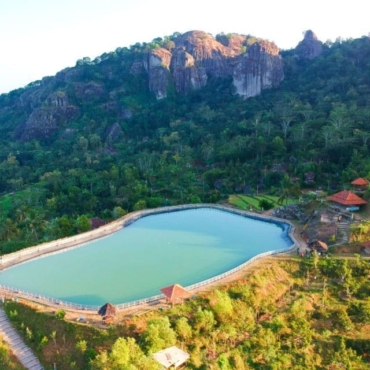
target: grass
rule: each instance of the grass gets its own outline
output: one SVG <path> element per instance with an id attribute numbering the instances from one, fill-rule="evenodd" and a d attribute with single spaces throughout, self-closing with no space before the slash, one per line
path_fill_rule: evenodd
<path id="1" fill-rule="evenodd" d="M 31 307 L 25 304 L 11 301 L 7 301 L 4 307 L 4 309 L 15 327 L 40 360 L 45 369 L 50 369 L 55 362 L 58 370 L 83 369 L 87 368 L 88 360 L 88 356 L 94 356 L 97 348 L 109 348 L 121 333 L 117 331 L 105 330 L 99 330 L 89 326 L 75 324 L 58 319 L 53 315 L 35 310 Z M 76 347 L 77 343 L 84 339 L 87 343 L 87 351 L 84 353 Z"/>
<path id="2" fill-rule="evenodd" d="M 230 195 L 228 201 L 231 204 L 236 206 L 241 209 L 245 210 L 249 210 L 251 205 L 247 202 L 240 198 L 234 195 Z"/>
<path id="3" fill-rule="evenodd" d="M 0 338 L 0 369 L 17 370 L 24 370 L 25 368 L 20 364 L 19 360 L 15 357 L 6 343 Z"/>
<path id="4" fill-rule="evenodd" d="M 261 194 L 257 196 L 237 195 L 230 195 L 228 201 L 229 203 L 238 207 L 245 210 L 249 210 L 251 207 L 258 210 L 260 208 L 259 205 L 260 200 L 264 199 L 267 200 L 271 201 L 274 205 L 275 208 L 279 206 L 278 201 L 279 197 L 271 195 L 270 195 Z M 299 201 L 294 199 L 289 199 L 287 203 L 288 205 L 293 204 L 295 204 Z M 284 204 L 285 206 L 285 201 Z"/>

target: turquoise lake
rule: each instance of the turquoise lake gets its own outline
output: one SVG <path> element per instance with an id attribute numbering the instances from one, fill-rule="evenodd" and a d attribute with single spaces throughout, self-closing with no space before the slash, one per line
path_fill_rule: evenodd
<path id="1" fill-rule="evenodd" d="M 160 294 L 160 288 L 176 283 L 186 286 L 199 282 L 227 271 L 243 263 L 258 254 L 287 247 L 293 244 L 282 225 L 245 217 L 227 212 L 209 208 L 202 208 L 160 214 L 144 217 L 121 230 L 106 237 L 67 251 L 37 259 L 13 267 L 0 273 L 0 284 L 49 297 L 83 305 L 101 305 L 107 302 L 115 304 L 132 301 Z"/>

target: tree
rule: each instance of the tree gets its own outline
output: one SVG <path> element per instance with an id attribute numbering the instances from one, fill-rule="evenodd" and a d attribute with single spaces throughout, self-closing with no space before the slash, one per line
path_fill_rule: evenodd
<path id="1" fill-rule="evenodd" d="M 335 369 L 341 369 L 352 370 L 353 368 L 352 363 L 356 360 L 360 360 L 355 351 L 349 348 L 347 350 L 343 337 L 340 337 L 339 348 L 336 349 L 334 353 L 333 360 L 330 365 L 336 365 Z"/>
<path id="2" fill-rule="evenodd" d="M 134 210 L 135 211 L 142 210 L 146 208 L 146 201 L 144 200 L 140 200 L 136 202 L 133 208 Z"/>
<path id="3" fill-rule="evenodd" d="M 10 240 L 14 239 L 18 235 L 20 230 L 18 228 L 17 224 L 14 222 L 9 218 L 8 218 L 4 221 L 5 220 L 0 220 L 0 231 L 1 229 L 0 236 L 0 240 L 10 241 Z"/>
<path id="4" fill-rule="evenodd" d="M 313 262 L 315 270 L 316 268 L 317 270 L 317 266 L 319 261 L 319 256 L 316 250 L 314 250 L 312 254 Z"/>
<path id="5" fill-rule="evenodd" d="M 214 293 L 215 295 L 214 299 L 213 310 L 215 313 L 218 320 L 218 321 L 223 322 L 227 321 L 231 316 L 233 311 L 233 306 L 232 301 L 230 297 L 227 293 L 228 292 L 216 290 Z"/>
<path id="6" fill-rule="evenodd" d="M 75 224 L 78 232 L 82 233 L 90 230 L 91 226 L 90 222 L 87 216 L 86 215 L 82 215 L 78 217 Z"/>
<path id="7" fill-rule="evenodd" d="M 201 307 L 198 307 L 197 314 L 196 312 L 195 319 L 194 328 L 197 330 L 206 334 L 212 331 L 216 323 L 213 312 L 208 310 L 204 310 L 203 311 Z"/>
<path id="8" fill-rule="evenodd" d="M 185 341 L 189 340 L 192 336 L 192 327 L 189 325 L 188 320 L 186 317 L 180 317 L 176 322 L 175 328 L 177 333 L 182 340 Z"/>
<path id="9" fill-rule="evenodd" d="M 171 327 L 168 317 L 161 317 L 163 318 L 155 319 L 149 321 L 148 326 L 146 330 L 142 335 L 141 339 L 146 350 L 148 354 L 151 354 L 158 351 L 171 346 L 175 345 L 176 341 L 176 333 Z"/>
<path id="10" fill-rule="evenodd" d="M 96 358 L 90 362 L 91 368 L 93 370 L 142 370 L 140 369 L 157 370 L 161 367 L 153 360 L 146 357 L 136 342 L 134 338 L 118 338 L 113 345 L 110 353 L 109 354 L 105 351 L 96 356 Z"/>
<path id="11" fill-rule="evenodd" d="M 113 213 L 113 217 L 116 219 L 120 218 L 126 215 L 127 213 L 128 212 L 121 207 L 120 206 L 116 206 L 115 208 L 114 206 Z"/>
<path id="12" fill-rule="evenodd" d="M 287 204 L 289 198 L 291 198 L 294 196 L 298 198 L 301 192 L 298 184 L 293 184 L 287 174 L 284 174 L 284 176 L 281 182 L 280 198 L 279 196 L 278 201 L 279 204 L 283 204 L 284 200 Z"/>

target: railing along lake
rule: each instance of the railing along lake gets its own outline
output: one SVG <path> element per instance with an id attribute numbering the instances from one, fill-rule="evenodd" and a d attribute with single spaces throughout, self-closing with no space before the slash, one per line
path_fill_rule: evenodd
<path id="1" fill-rule="evenodd" d="M 0 257 L 0 268 L 3 270 L 20 263 L 23 263 L 32 259 L 40 258 L 81 246 L 92 240 L 105 237 L 131 224 L 141 218 L 151 215 L 201 208 L 211 208 L 262 221 L 265 221 L 288 226 L 287 233 L 293 243 L 290 247 L 278 250 L 265 252 L 257 255 L 245 262 L 232 269 L 213 277 L 186 287 L 184 288 L 190 291 L 209 285 L 233 274 L 252 264 L 259 259 L 278 254 L 290 252 L 298 247 L 299 243 L 294 236 L 294 226 L 288 221 L 269 216 L 252 214 L 253 213 L 219 205 L 205 204 L 196 204 L 194 205 L 185 205 L 166 207 L 155 209 L 139 211 L 131 213 L 109 224 L 92 231 L 32 247 Z M 72 310 L 97 311 L 101 306 L 78 304 L 36 294 L 7 286 L 0 285 L 0 288 L 9 293 L 40 302 L 48 304 L 58 305 L 59 307 Z M 125 303 L 115 304 L 118 309 L 122 310 L 152 303 L 165 298 L 163 294 L 153 296 Z"/>

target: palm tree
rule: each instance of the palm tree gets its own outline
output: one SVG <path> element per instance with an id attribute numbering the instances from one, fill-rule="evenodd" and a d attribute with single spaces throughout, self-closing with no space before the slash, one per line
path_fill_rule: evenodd
<path id="1" fill-rule="evenodd" d="M 281 191 L 280 196 L 278 199 L 278 204 L 283 204 L 285 200 L 286 205 L 287 203 L 289 198 L 298 197 L 302 193 L 298 184 L 293 184 L 287 174 L 284 174 L 284 176 L 281 182 Z"/>
<path id="2" fill-rule="evenodd" d="M 8 218 L 4 221 L 3 219 L 0 223 L 1 225 L 1 229 L 0 236 L 1 234 L 1 239 L 5 241 L 9 241 L 13 239 L 15 239 L 19 232 L 19 230 L 16 223 L 14 222 L 9 218 Z"/>

